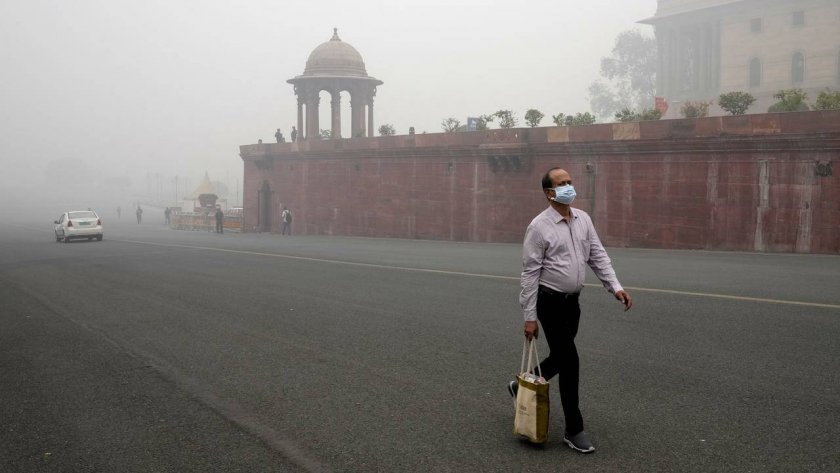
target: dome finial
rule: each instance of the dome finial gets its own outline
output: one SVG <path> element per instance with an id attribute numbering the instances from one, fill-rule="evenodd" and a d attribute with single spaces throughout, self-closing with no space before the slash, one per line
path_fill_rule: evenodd
<path id="1" fill-rule="evenodd" d="M 332 38 L 331 37 L 331 41 L 341 41 L 337 33 L 337 28 L 334 27 L 334 34 Z"/>

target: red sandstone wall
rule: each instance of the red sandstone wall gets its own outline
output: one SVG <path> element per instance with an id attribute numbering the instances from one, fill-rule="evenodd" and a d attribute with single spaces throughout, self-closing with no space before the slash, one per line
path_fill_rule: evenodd
<path id="1" fill-rule="evenodd" d="M 520 242 L 529 221 L 546 206 L 538 181 L 549 167 L 562 166 L 572 174 L 579 196 L 574 205 L 591 213 L 602 240 L 613 246 L 831 253 L 840 254 L 840 175 L 819 176 L 816 167 L 840 157 L 840 112 L 807 112 L 620 124 L 504 130 L 486 132 L 420 135 L 279 144 L 248 145 L 241 148 L 245 169 L 244 201 L 246 230 L 257 226 L 257 190 L 267 181 L 271 187 L 273 231 L 278 231 L 280 206 L 287 205 L 295 212 L 295 234 L 324 234 L 494 242 Z"/>

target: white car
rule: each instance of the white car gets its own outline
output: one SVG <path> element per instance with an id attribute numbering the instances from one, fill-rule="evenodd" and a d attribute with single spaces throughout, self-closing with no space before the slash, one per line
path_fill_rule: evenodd
<path id="1" fill-rule="evenodd" d="M 95 238 L 99 241 L 103 240 L 104 234 L 101 220 L 97 214 L 90 209 L 85 211 L 71 211 L 63 213 L 59 219 L 54 221 L 56 242 L 64 241 L 65 243 L 69 243 L 71 239 L 86 239 L 91 240 Z"/>

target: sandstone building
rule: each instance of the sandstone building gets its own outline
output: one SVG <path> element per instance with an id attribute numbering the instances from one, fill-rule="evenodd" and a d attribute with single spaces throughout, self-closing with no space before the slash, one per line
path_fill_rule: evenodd
<path id="1" fill-rule="evenodd" d="M 781 89 L 802 88 L 808 93 L 811 103 L 824 88 L 840 89 L 840 0 L 659 0 L 656 15 L 641 22 L 654 25 L 658 47 L 657 95 L 663 97 L 671 104 L 668 116 L 677 116 L 680 103 L 691 100 L 715 100 L 722 93 L 733 91 L 747 91 L 758 99 L 749 112 L 762 113 L 776 101 L 772 96 Z"/>

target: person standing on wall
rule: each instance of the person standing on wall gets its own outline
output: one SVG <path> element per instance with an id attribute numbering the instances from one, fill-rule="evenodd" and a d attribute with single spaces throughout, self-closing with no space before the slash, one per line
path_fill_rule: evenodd
<path id="1" fill-rule="evenodd" d="M 281 235 L 291 234 L 292 212 L 284 205 L 281 215 L 282 228 Z"/>
<path id="2" fill-rule="evenodd" d="M 222 211 L 220 206 L 217 206 L 215 214 L 216 229 L 216 233 L 223 234 L 224 215 Z"/>
<path id="3" fill-rule="evenodd" d="M 546 172 L 540 183 L 550 206 L 535 217 L 527 228 L 523 246 L 520 303 L 524 318 L 524 335 L 529 341 L 539 336 L 538 320 L 544 332 L 551 353 L 539 364 L 545 380 L 559 374 L 558 383 L 566 425 L 563 441 L 577 452 L 592 453 L 595 449 L 584 430 L 583 418 L 579 408 L 579 359 L 574 340 L 578 330 L 580 316 L 579 295 L 583 288 L 587 264 L 611 294 L 623 304 L 626 312 L 632 307 L 631 297 L 622 287 L 617 278 L 608 255 L 601 243 L 589 215 L 585 212 L 570 206 L 576 195 L 569 172 L 556 167 Z M 515 397 L 519 384 L 513 380 L 508 386 L 509 393 Z"/>

